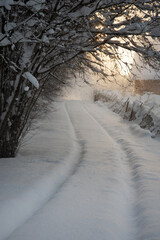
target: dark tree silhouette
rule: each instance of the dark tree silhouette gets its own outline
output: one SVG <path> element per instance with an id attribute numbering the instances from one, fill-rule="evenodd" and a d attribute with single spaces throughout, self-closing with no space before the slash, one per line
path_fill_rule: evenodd
<path id="1" fill-rule="evenodd" d="M 157 39 L 160 37 L 159 22 L 160 1 L 146 0 L 128 0 L 124 1 L 120 0 L 79 0 L 75 1 L 71 0 L 27 0 L 17 1 L 9 0 L 0 2 L 0 108 L 0 157 L 14 157 L 21 138 L 26 128 L 29 117 L 32 109 L 40 95 L 47 87 L 48 82 L 52 80 L 53 91 L 57 91 L 66 83 L 66 79 L 61 79 L 61 71 L 67 71 L 76 69 L 77 65 L 78 57 L 81 59 L 82 63 L 96 71 L 95 62 L 100 66 L 102 63 L 98 55 L 99 51 L 108 56 L 117 58 L 117 48 L 122 48 L 134 51 L 141 55 L 146 61 L 155 67 L 159 66 L 160 55 L 158 50 L 154 48 L 152 39 Z M 87 53 L 91 53 L 95 60 L 88 57 Z M 76 58 L 76 61 L 71 61 Z"/>

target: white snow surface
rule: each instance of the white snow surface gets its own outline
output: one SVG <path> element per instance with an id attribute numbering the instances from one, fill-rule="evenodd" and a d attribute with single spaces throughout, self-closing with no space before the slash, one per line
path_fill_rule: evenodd
<path id="1" fill-rule="evenodd" d="M 0 7 L 4 7 L 8 10 L 11 10 L 11 5 L 15 3 L 14 2 L 13 0 L 0 0 Z"/>
<path id="2" fill-rule="evenodd" d="M 5 31 L 5 32 L 9 32 L 11 30 L 16 27 L 16 23 L 12 22 L 7 22 L 4 27 Z"/>
<path id="3" fill-rule="evenodd" d="M 0 240 L 5 239 L 18 227 L 26 221 L 38 209 L 55 194 L 57 190 L 66 180 L 73 170 L 79 158 L 79 147 L 76 141 L 72 125 L 71 124 L 67 113 L 65 110 L 64 104 L 58 104 L 58 106 L 55 105 L 53 110 L 47 118 L 37 125 L 37 131 L 33 137 L 30 133 L 24 145 L 20 150 L 18 156 L 14 159 L 0 159 L 0 235 Z"/>
<path id="4" fill-rule="evenodd" d="M 159 240 L 160 232 L 159 226 L 160 222 L 160 157 L 159 139 L 153 139 L 143 130 L 132 124 L 124 122 L 119 116 L 111 111 L 104 104 L 100 105 L 87 101 L 61 101 L 54 104 L 54 109 L 46 119 L 40 122 L 36 134 L 23 146 L 15 159 L 1 159 L 0 164 L 0 240 L 6 239 L 11 240 L 67 240 L 111 240 Z"/>
<path id="5" fill-rule="evenodd" d="M 120 114 L 121 117 L 128 120 L 132 120 L 134 123 L 139 125 L 146 129 L 147 129 L 152 133 L 151 135 L 153 136 L 160 133 L 160 96 L 155 94 L 149 93 L 145 93 L 143 96 L 139 95 L 131 96 L 129 93 L 124 96 L 120 92 L 111 90 L 96 90 L 95 93 L 96 99 L 97 101 L 101 101 L 105 104 L 116 113 Z M 99 103 L 100 105 L 104 105 L 100 102 Z M 134 111 L 134 115 L 133 117 L 133 113 Z"/>
<path id="6" fill-rule="evenodd" d="M 39 83 L 37 79 L 29 72 L 25 72 L 23 75 L 23 77 L 24 77 L 30 81 L 38 90 L 39 87 Z"/>
<path id="7" fill-rule="evenodd" d="M 27 2 L 27 6 L 31 7 L 36 11 L 40 11 L 38 10 L 42 9 L 42 4 L 45 3 L 45 0 L 30 0 Z"/>

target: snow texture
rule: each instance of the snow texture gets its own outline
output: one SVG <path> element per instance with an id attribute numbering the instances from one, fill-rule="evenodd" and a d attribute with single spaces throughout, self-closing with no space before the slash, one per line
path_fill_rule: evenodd
<path id="1" fill-rule="evenodd" d="M 126 94 L 124 97 L 120 92 L 111 90 L 96 90 L 95 93 L 95 97 L 96 101 L 102 101 L 110 108 L 115 112 L 121 115 L 123 118 L 133 122 L 141 126 L 142 128 L 147 129 L 153 133 L 150 135 L 154 136 L 156 134 L 160 134 L 160 96 L 158 95 L 147 93 L 143 95 L 139 95 L 131 96 L 130 94 Z"/>
<path id="2" fill-rule="evenodd" d="M 8 40 L 8 38 L 3 35 L 5 34 L 0 33 L 0 46 L 3 46 L 1 47 L 9 45 L 12 43 Z"/>
<path id="3" fill-rule="evenodd" d="M 29 0 L 28 2 L 27 0 L 27 5 L 28 7 L 32 7 L 35 11 L 39 11 L 42 7 L 42 4 L 45 3 L 45 0 Z"/>
<path id="4" fill-rule="evenodd" d="M 6 239 L 11 240 L 54 240 L 85 240 L 104 240 L 108 239 L 115 240 L 159 240 L 160 232 L 159 226 L 160 218 L 160 163 L 159 159 L 160 151 L 158 139 L 152 139 L 149 135 L 145 134 L 146 130 L 132 128 L 117 115 L 110 110 L 104 104 L 100 105 L 89 102 L 77 101 L 58 101 L 54 107 L 55 111 L 50 114 L 48 118 L 39 123 L 39 128 L 36 135 L 22 148 L 16 159 L 2 159 L 0 163 L 0 217 L 0 240 Z"/>
<path id="5" fill-rule="evenodd" d="M 21 225 L 29 218 L 46 202 L 53 196 L 70 175 L 79 160 L 79 147 L 77 143 L 73 128 L 63 103 L 58 105 L 56 112 L 52 111 L 49 117 L 39 124 L 39 129 L 34 137 L 28 136 L 29 140 L 21 150 L 16 159 L 1 159 L 0 164 L 0 217 L 0 240 L 6 239 L 13 231 Z"/>
<path id="6" fill-rule="evenodd" d="M 13 0 L 0 0 L 0 7 L 4 7 L 8 10 L 11 10 L 11 5 L 15 3 L 14 2 Z"/>
<path id="7" fill-rule="evenodd" d="M 30 82 L 38 89 L 39 88 L 39 84 L 37 79 L 29 72 L 25 72 L 23 75 L 23 77 L 24 77 L 30 81 L 28 82 Z"/>
<path id="8" fill-rule="evenodd" d="M 29 91 L 29 87 L 27 86 L 25 86 L 24 89 L 26 92 Z"/>
<path id="9" fill-rule="evenodd" d="M 4 28 L 5 32 L 9 32 L 11 30 L 16 27 L 16 23 L 12 22 L 9 22 L 5 24 Z"/>

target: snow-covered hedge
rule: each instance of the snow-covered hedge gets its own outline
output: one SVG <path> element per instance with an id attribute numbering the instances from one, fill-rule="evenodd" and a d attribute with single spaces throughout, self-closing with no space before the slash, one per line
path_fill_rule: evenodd
<path id="1" fill-rule="evenodd" d="M 94 96 L 94 100 L 97 101 L 102 101 L 111 109 L 116 113 L 117 113 L 123 117 L 123 119 L 130 120 L 128 121 L 133 121 L 142 127 L 142 128 L 150 130 L 153 134 L 158 135 L 160 134 L 160 97 L 159 95 L 151 94 L 144 94 L 143 96 L 139 95 L 132 96 L 128 94 L 124 96 L 118 92 L 117 91 L 105 90 L 95 90 Z"/>

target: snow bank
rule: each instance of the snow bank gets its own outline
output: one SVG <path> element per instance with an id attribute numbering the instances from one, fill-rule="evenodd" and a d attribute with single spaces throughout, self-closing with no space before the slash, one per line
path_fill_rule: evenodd
<path id="1" fill-rule="evenodd" d="M 160 134 L 160 97 L 159 95 L 151 94 L 145 94 L 142 96 L 138 95 L 132 96 L 128 94 L 124 96 L 119 93 L 118 91 L 106 90 L 95 90 L 94 97 L 95 101 L 101 101 L 103 102 L 111 109 L 116 113 L 120 114 L 122 118 L 127 120 L 132 121 L 140 126 L 141 128 L 149 130 L 152 134 L 152 135 L 156 135 Z M 134 128 L 138 128 L 135 125 Z"/>
<path id="2" fill-rule="evenodd" d="M 61 186 L 73 172 L 80 159 L 80 147 L 77 141 L 75 133 L 66 109 L 63 103 L 59 105 L 59 109 L 53 111 L 50 116 L 40 123 L 40 127 L 37 134 L 20 150 L 20 154 L 14 159 L 1 159 L 0 166 L 0 183 L 1 181 L 0 190 L 0 240 L 3 240 L 9 237 L 9 235 L 19 227 L 27 220 L 57 192 Z"/>

